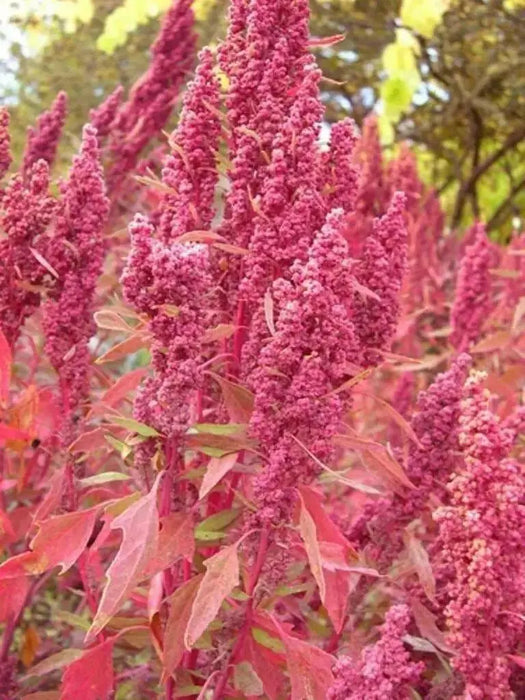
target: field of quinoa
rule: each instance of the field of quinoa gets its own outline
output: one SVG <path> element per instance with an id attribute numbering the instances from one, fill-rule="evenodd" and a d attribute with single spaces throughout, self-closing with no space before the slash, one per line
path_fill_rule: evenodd
<path id="1" fill-rule="evenodd" d="M 51 173 L 67 110 L 68 96 L 62 92 L 29 130 L 22 160 L 12 162 L 8 108 L 0 113 L 0 700 L 175 700 L 518 700 L 525 698 L 525 236 L 517 227 L 507 245 L 493 243 L 480 220 L 465 230 L 448 228 L 438 194 L 423 182 L 409 146 L 386 159 L 374 115 L 359 130 L 350 118 L 326 126 L 320 93 L 323 77 L 312 53 L 308 0 L 230 0 L 227 38 L 216 48 L 197 51 L 191 0 L 174 0 L 151 51 L 150 67 L 128 93 L 119 87 L 87 117 L 68 173 L 60 179 Z M 182 107 L 173 133 L 163 131 L 178 99 Z M 150 152 L 146 147 L 159 134 L 164 145 Z"/>

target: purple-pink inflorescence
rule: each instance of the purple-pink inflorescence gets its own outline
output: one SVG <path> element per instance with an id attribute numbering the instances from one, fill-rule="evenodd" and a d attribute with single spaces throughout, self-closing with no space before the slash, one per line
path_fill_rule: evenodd
<path id="1" fill-rule="evenodd" d="M 430 494 L 442 502 L 447 502 L 447 494 L 444 487 L 461 459 L 458 442 L 460 410 L 464 384 L 471 364 L 470 356 L 463 354 L 455 358 L 449 370 L 439 375 L 428 389 L 419 394 L 414 415 L 410 423 L 418 443 L 411 442 L 405 471 L 415 488 L 402 496 L 394 496 L 392 500 L 384 499 L 370 504 L 353 525 L 347 536 L 361 548 L 371 541 L 371 546 L 381 566 L 389 566 L 399 554 L 403 546 L 401 523 L 405 525 L 421 515 L 428 502 Z"/>
<path id="2" fill-rule="evenodd" d="M 112 126 L 121 104 L 124 91 L 122 86 L 118 86 L 99 106 L 91 110 L 89 114 L 91 125 L 97 130 L 97 134 L 99 141 L 105 138 L 111 133 Z"/>
<path id="3" fill-rule="evenodd" d="M 207 245 L 176 240 L 182 235 L 210 227 L 213 216 L 214 191 L 217 182 L 216 157 L 220 132 L 220 122 L 216 112 L 219 100 L 219 86 L 213 74 L 211 51 L 203 50 L 195 78 L 188 88 L 178 126 L 169 139 L 174 151 L 167 160 L 163 172 L 163 182 L 169 189 L 161 200 L 159 208 L 154 214 L 158 227 L 138 214 L 130 227 L 131 249 L 122 279 L 126 299 L 138 311 L 147 315 L 152 336 L 152 360 L 154 374 L 145 381 L 136 398 L 134 408 L 134 418 L 157 429 L 167 441 L 168 466 L 176 466 L 180 455 L 181 439 L 187 427 L 196 390 L 202 385 L 201 355 L 202 339 L 206 326 L 211 284 L 210 258 Z M 143 477 L 147 475 L 151 458 L 157 448 L 154 439 L 141 444 L 136 453 L 136 466 Z"/>
<path id="4" fill-rule="evenodd" d="M 4 176 L 9 169 L 12 161 L 12 157 L 10 147 L 10 140 L 9 123 L 10 121 L 8 109 L 2 107 L 0 110 L 0 180 Z"/>
<path id="5" fill-rule="evenodd" d="M 50 109 L 39 116 L 35 127 L 29 127 L 28 131 L 26 147 L 23 158 L 23 165 L 22 172 L 27 176 L 33 165 L 42 159 L 46 161 L 49 166 L 53 164 L 64 125 L 67 113 L 67 94 L 61 91 L 57 96 Z"/>
<path id="6" fill-rule="evenodd" d="M 163 198 L 159 224 L 159 232 L 162 239 L 168 243 L 184 233 L 194 230 L 205 230 L 210 227 L 214 212 L 214 194 L 218 178 L 216 164 L 219 137 L 221 132 L 221 125 L 217 115 L 220 104 L 220 88 L 214 73 L 213 53 L 208 49 L 204 49 L 199 55 L 199 65 L 190 88 L 186 91 L 179 125 L 172 135 L 170 141 L 172 152 L 165 164 L 162 174 L 163 181 L 172 191 Z"/>
<path id="7" fill-rule="evenodd" d="M 388 350 L 396 329 L 399 316 L 399 296 L 406 267 L 407 251 L 407 232 L 404 220 L 405 196 L 400 192 L 396 192 L 386 213 L 381 219 L 374 220 L 373 229 L 365 241 L 360 259 L 356 267 L 355 275 L 360 285 L 368 290 L 368 294 L 359 289 L 354 294 L 352 318 L 362 350 L 362 366 L 375 366 L 382 360 L 382 351 Z"/>
<path id="8" fill-rule="evenodd" d="M 42 287 L 47 288 L 53 281 L 52 275 L 41 261 L 48 255 L 48 233 L 57 210 L 57 202 L 49 193 L 49 165 L 41 159 L 24 176 L 17 174 L 8 184 L 3 194 L 0 216 L 0 222 L 6 237 L 0 241 L 0 324 L 8 341 L 12 346 L 16 341 L 24 322 L 40 305 Z"/>
<path id="9" fill-rule="evenodd" d="M 259 507 L 258 516 L 263 522 L 277 522 L 289 516 L 295 485 L 312 479 L 320 468 L 306 449 L 322 461 L 328 459 L 332 453 L 332 438 L 338 427 L 346 403 L 344 393 L 333 393 L 333 389 L 339 387 L 347 376 L 348 364 L 354 362 L 359 349 L 348 312 L 348 303 L 352 295 L 352 276 L 347 244 L 342 233 L 344 218 L 342 210 L 334 210 L 310 247 L 306 264 L 299 261 L 291 267 L 289 279 L 280 279 L 274 283 L 272 292 L 277 311 L 273 336 L 260 352 L 257 366 L 249 377 L 249 383 L 255 394 L 255 405 L 250 427 L 253 435 L 257 437 L 266 456 L 263 470 L 254 482 L 254 495 Z"/>
<path id="10" fill-rule="evenodd" d="M 406 633 L 410 620 L 409 608 L 401 604 L 390 608 L 386 615 L 380 638 L 376 643 L 363 649 L 360 660 L 355 661 L 348 657 L 341 657 L 334 668 L 335 681 L 328 693 L 327 700 L 386 700 L 406 700 L 410 695 L 409 688 L 418 682 L 424 668 L 424 663 L 411 661 L 410 656 L 402 641 Z"/>
<path id="11" fill-rule="evenodd" d="M 88 390 L 88 378 L 90 357 L 88 343 L 95 330 L 92 316 L 96 283 L 101 271 L 104 255 L 103 232 L 109 208 L 102 171 L 96 130 L 88 124 L 84 127 L 80 153 L 75 157 L 67 180 L 61 184 L 61 198 L 53 227 L 53 231 L 46 248 L 49 260 L 58 275 L 44 308 L 43 323 L 46 339 L 45 348 L 51 362 L 59 374 L 63 412 L 63 439 L 66 443 L 71 437 L 72 426 Z"/>
<path id="12" fill-rule="evenodd" d="M 503 700 L 513 697 L 509 684 L 512 663 L 506 656 L 515 650 L 524 630 L 525 593 L 525 506 L 523 499 L 525 480 L 519 464 L 509 454 L 515 435 L 513 430 L 503 428 L 490 408 L 491 395 L 483 387 L 483 374 L 473 374 L 466 384 L 461 407 L 459 441 L 465 458 L 448 483 L 449 506 L 436 510 L 435 517 L 439 525 L 438 547 L 444 572 L 449 574 L 445 582 L 448 605 L 444 610 L 449 632 L 449 642 L 456 652 L 452 659 L 453 666 L 463 674 L 466 685 L 465 696 L 477 700 L 488 698 Z"/>
<path id="13" fill-rule="evenodd" d="M 194 62 L 196 36 L 193 28 L 194 16 L 191 8 L 192 0 L 174 0 L 163 21 L 161 32 L 152 47 L 152 56 L 149 69 L 133 87 L 128 100 L 120 106 L 112 123 L 107 146 L 111 165 L 108 175 L 108 186 L 111 191 L 121 186 L 127 174 L 134 168 L 143 149 L 153 137 L 157 136 L 168 120 L 184 80 Z"/>
<path id="14" fill-rule="evenodd" d="M 473 243 L 467 246 L 459 269 L 454 303 L 451 313 L 451 320 L 452 332 L 450 338 L 452 345 L 459 351 L 465 351 L 478 340 L 484 323 L 491 311 L 493 306 L 491 295 L 491 280 L 490 269 L 495 267 L 497 259 L 495 248 L 490 242 L 486 234 L 484 224 L 477 223 L 469 235 Z"/>

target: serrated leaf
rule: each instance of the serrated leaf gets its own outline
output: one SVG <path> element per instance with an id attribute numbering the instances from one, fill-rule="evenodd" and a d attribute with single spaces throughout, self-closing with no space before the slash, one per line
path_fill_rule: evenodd
<path id="1" fill-rule="evenodd" d="M 210 373 L 217 383 L 220 385 L 225 405 L 231 420 L 236 423 L 249 423 L 253 410 L 254 396 L 249 390 L 242 386 L 224 378 L 214 373 Z"/>
<path id="2" fill-rule="evenodd" d="M 144 348 L 149 348 L 151 337 L 149 333 L 143 332 L 142 331 L 133 334 L 132 336 L 114 346 L 109 350 L 95 360 L 95 364 L 102 364 L 119 360 Z"/>
<path id="3" fill-rule="evenodd" d="M 157 508 L 157 492 L 162 474 L 159 474 L 149 494 L 137 500 L 111 522 L 111 529 L 122 529 L 122 541 L 118 551 L 106 574 L 107 582 L 96 614 L 91 627 L 86 637 L 86 644 L 93 640 L 96 636 L 107 624 L 140 580 L 151 558 L 157 550 L 159 523 Z"/>
<path id="4" fill-rule="evenodd" d="M 163 661 L 166 672 L 171 675 L 178 666 L 185 652 L 184 637 L 185 631 L 191 615 L 193 602 L 203 578 L 202 574 L 191 579 L 180 586 L 168 599 L 169 613 L 164 635 L 164 651 Z"/>
<path id="5" fill-rule="evenodd" d="M 224 600 L 239 583 L 238 542 L 225 548 L 204 562 L 206 570 L 193 603 L 190 617 L 184 635 L 184 643 L 187 649 L 191 649 L 210 624 L 216 617 Z"/>
<path id="6" fill-rule="evenodd" d="M 238 459 L 239 453 L 233 453 L 218 457 L 212 457 L 206 468 L 199 492 L 199 499 L 203 499 L 235 465 Z"/>
<path id="7" fill-rule="evenodd" d="M 84 652 L 82 656 L 71 663 L 63 674 L 60 699 L 65 700 L 98 700 L 109 697 L 113 690 L 114 684 L 114 677 L 112 661 L 114 638 L 110 638 L 102 643 Z"/>

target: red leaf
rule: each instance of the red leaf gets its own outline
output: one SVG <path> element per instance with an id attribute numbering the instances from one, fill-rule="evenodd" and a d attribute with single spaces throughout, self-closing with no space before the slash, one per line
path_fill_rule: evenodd
<path id="1" fill-rule="evenodd" d="M 220 386 L 225 404 L 227 410 L 231 420 L 235 423 L 248 423 L 252 414 L 254 397 L 252 393 L 244 387 L 221 377 L 214 373 L 210 373 Z"/>
<path id="2" fill-rule="evenodd" d="M 144 574 L 149 577 L 169 567 L 181 556 L 190 561 L 193 559 L 195 547 L 194 534 L 194 525 L 192 516 L 188 513 L 172 513 L 161 520 L 161 529 L 159 533 L 157 550 L 151 559 Z"/>
<path id="3" fill-rule="evenodd" d="M 411 562 L 415 568 L 418 578 L 425 593 L 430 601 L 434 601 L 435 597 L 436 584 L 432 568 L 428 554 L 422 543 L 417 539 L 412 531 L 406 531 L 403 536 L 406 548 Z"/>
<path id="4" fill-rule="evenodd" d="M 134 334 L 125 340 L 119 343 L 102 355 L 96 359 L 95 364 L 102 364 L 121 359 L 143 348 L 149 347 L 150 340 L 150 336 L 147 332 L 141 331 Z"/>
<path id="5" fill-rule="evenodd" d="M 30 544 L 30 551 L 13 557 L 0 566 L 0 579 L 12 578 L 24 573 L 37 575 L 61 565 L 61 573 L 67 571 L 76 561 L 84 551 L 92 533 L 100 508 L 96 507 L 91 509 L 52 517 L 39 524 L 39 531 Z"/>
<path id="6" fill-rule="evenodd" d="M 436 626 L 435 617 L 425 606 L 415 599 L 411 601 L 411 607 L 415 621 L 421 635 L 443 651 L 449 653 L 453 653 L 452 649 L 446 642 L 444 633 Z"/>
<path id="7" fill-rule="evenodd" d="M 498 351 L 503 349 L 508 346 L 512 339 L 512 334 L 508 331 L 496 331 L 496 332 L 488 336 L 483 339 L 470 349 L 470 353 L 474 354 Z"/>
<path id="8" fill-rule="evenodd" d="M 85 652 L 82 657 L 72 663 L 64 672 L 60 696 L 61 700 L 108 700 L 112 695 L 114 684 L 114 678 L 112 658 L 114 639 L 109 639 L 104 642 Z"/>
<path id="9" fill-rule="evenodd" d="M 159 521 L 157 507 L 157 493 L 162 472 L 155 482 L 150 493 L 136 501 L 111 522 L 110 529 L 121 529 L 123 533 L 121 546 L 106 573 L 107 582 L 96 614 L 91 627 L 86 636 L 86 643 L 91 642 L 110 620 L 143 576 L 146 568 L 152 556 L 158 549 L 158 537 Z"/>
<path id="10" fill-rule="evenodd" d="M 328 692 L 334 681 L 332 670 L 335 661 L 334 657 L 319 648 L 285 633 L 281 626 L 274 620 L 276 627 L 285 646 L 291 685 L 291 700 L 326 700 Z"/>
<path id="11" fill-rule="evenodd" d="M 304 543 L 310 568 L 318 586 L 322 602 L 325 603 L 326 599 L 326 585 L 321 560 L 321 555 L 315 523 L 307 508 L 301 494 L 301 504 L 299 522 L 300 533 Z"/>
<path id="12" fill-rule="evenodd" d="M 0 422 L 0 440 L 10 440 L 21 441 L 25 442 L 29 440 L 30 436 L 28 432 L 5 424 Z"/>
<path id="13" fill-rule="evenodd" d="M 24 575 L 11 578 L 4 580 L 0 580 L 0 622 L 6 622 L 17 617 L 23 608 L 25 603 L 27 594 L 31 585 L 31 580 Z"/>
<path id="14" fill-rule="evenodd" d="M 10 347 L 4 334 L 0 328 L 0 407 L 5 407 L 8 401 L 12 362 L 12 355 Z"/>
<path id="15" fill-rule="evenodd" d="M 137 388 L 147 371 L 147 368 L 138 368 L 119 378 L 115 384 L 107 391 L 101 399 L 101 402 L 107 406 L 113 407 L 119 404 L 129 393 Z"/>
<path id="16" fill-rule="evenodd" d="M 270 290 L 267 290 L 264 299 L 264 310 L 266 323 L 269 330 L 272 336 L 276 336 L 276 331 L 274 317 L 274 307 L 273 298 Z"/>
<path id="17" fill-rule="evenodd" d="M 422 447 L 418 438 L 410 424 L 393 406 L 383 399 L 376 395 L 360 390 L 356 390 L 356 393 L 369 397 L 380 404 L 386 411 L 391 418 L 406 435 L 420 448 Z"/>
<path id="18" fill-rule="evenodd" d="M 103 309 L 94 313 L 94 318 L 96 325 L 100 328 L 124 332 L 128 332 L 133 331 L 133 327 L 128 324 L 117 312 L 111 309 Z"/>
<path id="19" fill-rule="evenodd" d="M 510 659 L 520 667 L 520 668 L 525 669 L 525 656 L 514 655 L 508 654 L 506 657 Z"/>
<path id="20" fill-rule="evenodd" d="M 108 448 L 108 443 L 106 439 L 107 430 L 99 427 L 87 432 L 81 434 L 69 447 L 69 451 L 73 453 L 80 452 L 92 452 L 97 449 Z"/>
<path id="21" fill-rule="evenodd" d="M 200 575 L 191 579 L 185 583 L 168 599 L 169 605 L 169 615 L 164 635 L 164 666 L 167 673 L 171 675 L 179 665 L 185 651 L 184 638 L 184 634 L 191 615 L 193 603 L 203 576 Z"/>
<path id="22" fill-rule="evenodd" d="M 311 37 L 308 44 L 310 48 L 319 47 L 329 47 L 337 44 L 343 41 L 347 36 L 343 34 L 338 34 L 326 37 Z"/>
<path id="23" fill-rule="evenodd" d="M 202 343 L 209 343 L 229 338 L 235 333 L 236 327 L 232 324 L 219 324 L 213 328 L 207 330 L 204 335 L 202 339 Z"/>
<path id="24" fill-rule="evenodd" d="M 251 634 L 247 636 L 243 645 L 242 656 L 245 660 L 249 661 L 262 681 L 265 693 L 269 700 L 275 700 L 279 697 L 280 687 L 282 685 L 283 677 L 274 654 L 265 648 L 257 645 Z"/>
<path id="25" fill-rule="evenodd" d="M 61 565 L 61 574 L 68 570 L 85 550 L 94 528 L 100 508 L 95 507 L 88 510 L 69 513 L 50 518 L 39 525 L 39 532 L 29 545 L 38 559 L 38 570 L 33 573 L 39 573 L 59 565 Z"/>
<path id="26" fill-rule="evenodd" d="M 206 570 L 193 604 L 190 617 L 184 635 L 184 643 L 187 649 L 191 649 L 209 625 L 216 617 L 224 600 L 239 583 L 238 542 L 225 548 L 204 562 Z"/>
<path id="27" fill-rule="evenodd" d="M 227 454 L 221 457 L 213 457 L 208 464 L 201 485 L 199 493 L 199 499 L 204 498 L 235 465 L 237 461 L 239 453 Z"/>
<path id="28" fill-rule="evenodd" d="M 317 492 L 306 486 L 299 487 L 302 507 L 300 518 L 307 524 L 310 530 L 305 529 L 304 524 L 301 530 L 309 560 L 310 566 L 318 584 L 322 601 L 337 632 L 341 630 L 345 621 L 348 596 L 359 575 L 351 570 L 350 562 L 357 559 L 357 553 L 352 547 L 337 526 L 330 518 L 322 506 L 321 497 Z M 316 545 L 311 541 L 316 539 Z M 330 558 L 326 559 L 329 552 Z"/>

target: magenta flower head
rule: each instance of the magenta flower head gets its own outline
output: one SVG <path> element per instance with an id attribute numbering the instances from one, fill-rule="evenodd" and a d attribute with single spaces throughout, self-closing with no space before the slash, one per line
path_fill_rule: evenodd
<path id="1" fill-rule="evenodd" d="M 166 195 L 161 205 L 160 222 L 160 234 L 164 241 L 173 241 L 183 233 L 193 230 L 205 230 L 210 227 L 214 213 L 213 208 L 215 188 L 218 177 L 216 165 L 216 157 L 221 129 L 218 113 L 220 102 L 220 87 L 214 72 L 213 54 L 208 48 L 199 53 L 199 64 L 193 81 L 186 91 L 182 110 L 178 126 L 171 136 L 170 141 L 173 150 L 166 162 L 162 172 L 163 181 L 173 192 Z"/>
<path id="2" fill-rule="evenodd" d="M 328 459 L 332 453 L 331 440 L 338 427 L 345 404 L 344 393 L 330 393 L 344 381 L 348 362 L 355 361 L 358 349 L 347 305 L 352 293 L 352 279 L 347 244 L 343 236 L 344 218 L 342 210 L 333 210 L 311 246 L 306 263 L 298 261 L 292 266 L 289 280 L 279 279 L 273 284 L 273 296 L 278 310 L 274 334 L 261 351 L 257 365 L 249 378 L 249 383 L 255 394 L 255 405 L 250 427 L 266 456 L 264 467 L 254 484 L 254 495 L 259 507 L 259 516 L 262 521 L 275 523 L 288 516 L 296 484 L 310 481 L 318 473 L 319 465 L 305 452 L 305 447 L 322 461 Z"/>
<path id="3" fill-rule="evenodd" d="M 424 663 L 411 661 L 409 652 L 405 648 L 402 640 L 406 633 L 410 620 L 409 607 L 400 604 L 391 607 L 385 617 L 385 621 L 380 630 L 380 638 L 376 643 L 363 649 L 360 660 L 354 662 L 350 657 L 341 657 L 334 668 L 335 681 L 328 693 L 328 700 L 386 700 L 406 700 L 409 696 L 409 688 L 418 682 L 424 669 Z"/>
<path id="4" fill-rule="evenodd" d="M 68 179 L 61 184 L 61 198 L 53 233 L 47 247 L 48 257 L 59 275 L 44 308 L 43 322 L 46 339 L 45 347 L 51 362 L 59 374 L 64 416 L 64 441 L 70 439 L 71 422 L 85 398 L 88 388 L 89 357 L 88 342 L 94 331 L 92 315 L 96 282 L 101 271 L 104 254 L 103 229 L 108 214 L 109 204 L 106 196 L 96 130 L 88 124 L 84 128 L 80 153 L 74 157 Z"/>
<path id="5" fill-rule="evenodd" d="M 202 339 L 206 324 L 206 298 L 211 282 L 207 246 L 193 243 L 165 243 L 157 237 L 154 226 L 138 214 L 130 226 L 131 248 L 122 281 L 126 300 L 149 318 L 149 328 L 153 337 L 151 350 L 154 373 L 140 388 L 134 403 L 134 418 L 155 428 L 168 442 L 169 447 L 167 468 L 177 466 L 184 435 L 189 423 L 196 390 L 201 386 L 203 377 L 200 356 Z M 156 441 L 150 440 L 139 446 L 136 452 L 135 466 L 143 478 L 148 478 L 151 458 L 156 451 Z"/>
<path id="6" fill-rule="evenodd" d="M 9 169 L 12 161 L 12 157 L 10 147 L 10 140 L 9 125 L 10 119 L 8 110 L 3 107 L 0 110 L 0 180 L 4 176 Z"/>
<path id="7" fill-rule="evenodd" d="M 40 306 L 41 296 L 40 290 L 42 286 L 52 286 L 53 277 L 38 259 L 39 255 L 48 256 L 48 231 L 54 219 L 57 207 L 56 201 L 49 193 L 49 167 L 46 161 L 40 159 L 24 177 L 18 173 L 7 186 L 3 194 L 0 215 L 1 226 L 6 235 L 0 242 L 0 324 L 9 344 L 15 344 L 25 320 Z"/>
<path id="8" fill-rule="evenodd" d="M 453 666 L 464 675 L 467 696 L 477 700 L 514 697 L 508 684 L 512 667 L 507 655 L 512 654 L 523 637 L 525 605 L 525 505 L 523 501 L 525 482 L 523 471 L 517 461 L 508 456 L 515 436 L 514 431 L 503 428 L 490 407 L 491 396 L 483 387 L 484 374 L 476 373 L 466 383 L 461 408 L 459 441 L 464 455 L 464 464 L 452 476 L 447 486 L 450 505 L 437 511 L 434 516 L 439 525 L 439 549 L 443 563 L 450 576 L 445 588 L 448 601 L 445 614 L 450 633 L 449 641 L 456 651 L 452 659 Z"/>
<path id="9" fill-rule="evenodd" d="M 40 159 L 44 160 L 51 166 L 54 162 L 59 142 L 65 122 L 67 111 L 67 94 L 61 91 L 57 96 L 50 109 L 41 114 L 38 118 L 36 127 L 29 127 L 28 131 L 26 147 L 23 158 L 23 169 L 24 176 L 28 174 L 32 166 Z"/>
<path id="10" fill-rule="evenodd" d="M 484 323 L 493 308 L 493 301 L 490 293 L 491 289 L 491 280 L 490 269 L 495 266 L 497 259 L 496 250 L 487 237 L 483 223 L 477 223 L 470 234 L 472 242 L 466 249 L 459 270 L 455 298 L 451 313 L 452 332 L 450 338 L 452 345 L 459 351 L 467 350 L 474 343 L 478 340 Z"/>
<path id="11" fill-rule="evenodd" d="M 112 163 L 108 176 L 108 186 L 110 190 L 121 185 L 127 174 L 134 168 L 143 149 L 152 138 L 157 136 L 168 120 L 184 80 L 194 61 L 196 36 L 193 29 L 194 18 L 190 0 L 174 0 L 164 19 L 160 33 L 152 47 L 149 70 L 132 87 L 128 101 L 120 107 L 112 124 L 109 135 L 108 150 Z"/>
<path id="12" fill-rule="evenodd" d="M 107 137 L 110 132 L 119 108 L 121 104 L 124 90 L 122 86 L 118 86 L 99 106 L 93 109 L 89 113 L 91 125 L 97 130 L 97 136 L 99 141 Z"/>
<path id="13" fill-rule="evenodd" d="M 356 277 L 359 283 L 369 290 L 372 296 L 356 290 L 353 303 L 353 321 L 363 352 L 362 362 L 364 366 L 373 366 L 378 364 L 382 358 L 381 351 L 389 349 L 398 322 L 400 303 L 399 297 L 406 267 L 407 251 L 407 232 L 404 220 L 406 199 L 403 193 L 397 192 L 394 196 L 386 214 L 381 218 L 374 221 L 373 230 L 365 241 L 361 257 L 356 268 Z"/>
<path id="14" fill-rule="evenodd" d="M 196 393 L 202 384 L 201 355 L 202 337 L 206 328 L 211 280 L 208 246 L 177 240 L 183 234 L 209 227 L 213 218 L 213 203 L 217 174 L 215 161 L 220 130 L 217 114 L 219 103 L 219 86 L 213 74 L 212 53 L 206 49 L 200 55 L 200 63 L 194 79 L 187 89 L 179 124 L 169 139 L 174 151 L 166 162 L 162 174 L 164 184 L 171 190 L 164 195 L 154 216 L 158 226 L 138 214 L 130 226 L 131 248 L 122 280 L 126 300 L 147 317 L 152 335 L 152 361 L 154 372 L 139 390 L 134 407 L 135 418 L 156 428 L 167 439 L 169 467 L 177 465 L 183 437 L 189 423 Z M 148 474 L 150 460 L 156 449 L 156 442 L 150 439 L 137 449 L 135 465 L 142 477 Z"/>

